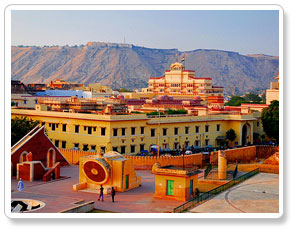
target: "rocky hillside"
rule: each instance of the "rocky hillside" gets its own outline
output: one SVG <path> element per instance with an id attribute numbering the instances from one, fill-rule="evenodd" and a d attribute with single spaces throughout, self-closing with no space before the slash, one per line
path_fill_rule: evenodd
<path id="1" fill-rule="evenodd" d="M 23 81 L 25 83 L 47 83 L 58 78 L 68 81 L 73 81 L 87 84 L 97 82 L 117 88 L 123 87 L 129 89 L 134 89 L 148 86 L 148 77 L 157 77 L 163 75 L 165 70 L 169 68 L 170 64 L 174 62 L 184 54 L 176 49 L 153 49 L 124 44 L 118 44 L 95 42 L 90 42 L 86 45 L 74 46 L 34 47 L 12 47 L 12 79 Z M 237 93 L 241 93 L 258 89 L 264 89 L 269 87 L 269 83 L 278 73 L 278 65 L 279 61 L 278 57 L 273 57 L 260 54 L 254 55 L 242 55 L 238 53 L 218 50 L 204 50 L 202 49 L 184 52 L 186 61 L 185 65 L 187 69 L 195 70 L 197 76 L 204 77 L 212 77 L 215 85 L 224 86 L 227 93 L 231 93 L 234 84 Z"/>

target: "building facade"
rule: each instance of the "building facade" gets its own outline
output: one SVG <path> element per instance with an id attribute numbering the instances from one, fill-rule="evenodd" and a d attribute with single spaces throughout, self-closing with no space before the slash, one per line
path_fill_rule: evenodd
<path id="1" fill-rule="evenodd" d="M 60 112 L 19 109 L 12 109 L 11 118 L 24 116 L 39 121 L 41 125 L 45 125 L 48 136 L 55 145 L 59 148 L 98 152 L 116 151 L 122 154 L 135 154 L 145 150 L 150 151 L 152 145 L 159 145 L 161 149 L 179 149 L 179 147 L 185 147 L 192 146 L 196 147 L 219 146 L 220 140 L 230 128 L 234 129 L 236 133 L 235 145 L 245 145 L 249 143 L 253 144 L 253 133 L 263 134 L 263 130 L 260 118 L 260 112 L 234 115 L 229 114 L 209 115 L 200 116 L 186 115 L 153 116 L 149 118 L 146 114 L 124 115 L 103 115 Z"/>
<path id="2" fill-rule="evenodd" d="M 149 80 L 149 84 L 148 88 L 142 89 L 142 92 L 152 93 L 156 95 L 168 95 L 176 97 L 192 98 L 195 96 L 200 96 L 203 101 L 207 100 L 209 96 L 218 96 L 223 98 L 223 94 L 224 88 L 219 86 L 214 86 L 212 83 L 212 78 L 206 77 L 195 77 L 195 71 L 189 70 L 185 70 L 185 67 L 180 63 L 176 62 L 170 66 L 170 70 L 166 70 L 164 76 L 158 77 L 151 77 Z"/>
<path id="3" fill-rule="evenodd" d="M 275 79 L 277 79 L 277 82 L 270 82 L 270 89 L 267 89 L 266 92 L 266 104 L 270 105 L 273 100 L 278 100 L 279 102 L 279 74 L 277 78 L 276 76 Z"/>

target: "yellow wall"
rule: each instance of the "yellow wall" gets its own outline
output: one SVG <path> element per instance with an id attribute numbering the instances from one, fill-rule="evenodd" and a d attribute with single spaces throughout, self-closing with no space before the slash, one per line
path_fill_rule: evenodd
<path id="1" fill-rule="evenodd" d="M 192 198 L 193 197 L 190 193 L 190 180 L 193 179 L 193 194 L 195 193 L 195 189 L 198 188 L 198 176 L 197 174 L 189 177 L 181 177 L 162 175 L 157 175 L 156 173 L 155 178 L 155 193 L 154 197 L 166 199 L 173 199 L 177 200 L 186 201 Z M 173 180 L 174 182 L 174 195 L 167 195 L 167 180 Z"/>
<path id="2" fill-rule="evenodd" d="M 58 148 L 62 148 L 62 141 L 66 142 L 66 149 L 73 149 L 75 143 L 79 143 L 79 150 L 83 150 L 83 145 L 87 144 L 90 150 L 93 145 L 98 153 L 102 147 L 106 147 L 106 151 L 116 150 L 112 147 L 117 147 L 116 151 L 121 152 L 121 147 L 125 146 L 125 153 L 130 155 L 140 152 L 140 145 L 144 144 L 144 149 L 149 151 L 151 145 L 158 145 L 158 133 L 160 128 L 159 146 L 163 149 L 163 144 L 167 144 L 167 148 L 173 149 L 176 142 L 182 146 L 188 141 L 190 146 L 196 144 L 196 140 L 199 141 L 199 147 L 206 147 L 206 139 L 209 139 L 208 145 L 217 146 L 216 137 L 225 135 L 226 131 L 231 128 L 235 130 L 237 137 L 236 141 L 241 144 L 241 132 L 242 127 L 245 123 L 249 123 L 252 132 L 256 122 L 254 120 L 259 118 L 258 114 L 256 115 L 251 114 L 247 115 L 219 115 L 197 116 L 172 116 L 157 118 L 147 118 L 145 114 L 125 115 L 102 115 L 60 112 L 12 109 L 11 118 L 24 116 L 44 123 L 48 136 L 55 143 L 57 139 L 60 142 Z M 105 136 L 101 136 L 101 127 L 106 129 Z M 113 136 L 113 129 L 118 129 L 118 136 Z M 92 134 L 88 134 L 88 130 L 83 128 L 92 127 Z M 79 133 L 75 133 L 75 125 L 79 125 Z M 131 127 L 135 127 L 135 135 L 131 135 Z M 163 129 L 167 128 L 167 136 L 163 136 Z M 155 129 L 155 136 L 151 137 L 151 129 Z M 66 124 L 66 131 L 62 131 L 62 124 Z M 205 125 L 209 125 L 209 131 L 205 132 Z M 185 127 L 189 127 L 189 133 L 185 134 Z M 174 135 L 174 128 L 178 128 L 178 134 Z M 131 145 L 135 146 L 135 150 L 131 154 Z M 140 127 L 144 127 L 144 134 L 141 134 Z M 125 136 L 122 136 L 122 128 L 125 128 Z M 194 132 L 199 125 L 199 133 Z M 217 125 L 220 125 L 220 130 L 217 132 Z M 57 129 L 52 130 L 53 123 Z M 263 127 L 261 125 L 256 131 Z"/>

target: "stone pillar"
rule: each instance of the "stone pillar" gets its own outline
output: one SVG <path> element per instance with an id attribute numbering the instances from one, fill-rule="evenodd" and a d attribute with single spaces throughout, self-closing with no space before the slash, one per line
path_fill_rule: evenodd
<path id="1" fill-rule="evenodd" d="M 225 156 L 225 151 L 222 150 L 223 151 L 219 150 L 221 151 L 218 151 L 218 179 L 222 180 L 226 179 L 227 163 L 226 154 Z"/>

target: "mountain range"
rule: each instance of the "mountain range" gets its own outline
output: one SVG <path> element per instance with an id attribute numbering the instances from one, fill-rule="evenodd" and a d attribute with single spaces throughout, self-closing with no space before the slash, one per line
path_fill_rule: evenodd
<path id="1" fill-rule="evenodd" d="M 158 77 L 164 75 L 164 71 L 168 69 L 172 63 L 179 61 L 184 54 L 185 58 L 185 67 L 190 70 L 194 70 L 197 77 L 212 77 L 213 84 L 219 86 L 224 86 L 226 93 L 230 94 L 234 87 L 236 93 L 242 94 L 248 91 L 256 91 L 269 88 L 269 84 L 279 72 L 279 58 L 276 56 L 272 56 L 261 54 L 243 55 L 236 52 L 217 50 L 201 49 L 182 52 L 177 49 L 157 49 L 141 47 L 128 44 L 122 44 L 98 42 L 89 42 L 85 45 L 65 46 L 12 46 L 11 55 L 12 60 L 11 67 L 13 80 L 20 80 L 25 83 L 48 83 L 52 80 L 61 79 L 68 81 L 87 84 L 96 82 L 116 88 L 136 89 L 148 86 L 148 81 L 150 77 Z"/>

